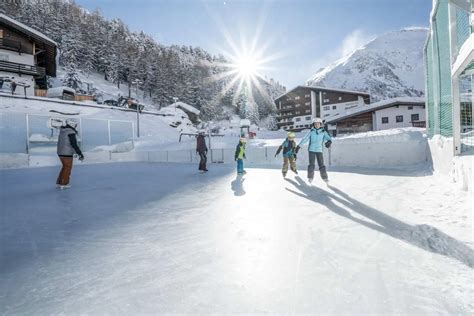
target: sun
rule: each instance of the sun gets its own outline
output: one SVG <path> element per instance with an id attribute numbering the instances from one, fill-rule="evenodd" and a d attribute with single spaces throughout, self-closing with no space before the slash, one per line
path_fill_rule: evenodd
<path id="1" fill-rule="evenodd" d="M 236 70 L 238 71 L 238 75 L 247 80 L 255 78 L 258 74 L 258 62 L 255 57 L 251 56 L 242 56 L 236 61 L 235 66 Z"/>

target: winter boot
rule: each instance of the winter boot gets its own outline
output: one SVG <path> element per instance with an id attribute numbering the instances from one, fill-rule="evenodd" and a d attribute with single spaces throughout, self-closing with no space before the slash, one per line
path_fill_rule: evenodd
<path id="1" fill-rule="evenodd" d="M 297 175 L 298 175 L 298 172 L 295 168 L 294 170 L 292 169 L 293 172 Z"/>
<path id="2" fill-rule="evenodd" d="M 308 182 L 311 184 L 313 180 L 313 178 L 308 178 Z"/>
<path id="3" fill-rule="evenodd" d="M 282 172 L 283 177 L 285 178 L 286 176 L 286 172 Z"/>
<path id="4" fill-rule="evenodd" d="M 67 184 L 69 185 L 59 185 L 59 189 L 62 190 L 68 189 L 71 188 L 71 185 Z"/>

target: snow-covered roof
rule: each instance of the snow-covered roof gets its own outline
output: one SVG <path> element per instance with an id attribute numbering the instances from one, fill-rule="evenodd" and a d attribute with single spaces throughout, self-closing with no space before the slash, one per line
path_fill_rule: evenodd
<path id="1" fill-rule="evenodd" d="M 60 86 L 60 87 L 49 88 L 47 91 L 47 97 L 62 97 L 64 91 L 67 91 L 71 93 L 75 94 L 75 90 L 69 87 L 64 86 Z"/>
<path id="2" fill-rule="evenodd" d="M 300 85 L 282 94 L 276 98 L 274 99 L 277 100 L 290 93 L 298 89 L 305 89 L 312 90 L 337 92 L 364 95 L 370 96 L 370 94 L 366 92 L 357 91 L 341 89 L 330 88 L 321 86 L 302 86 Z"/>
<path id="3" fill-rule="evenodd" d="M 169 105 L 169 107 L 173 107 L 180 108 L 184 110 L 192 113 L 196 115 L 199 115 L 200 113 L 200 111 L 194 107 L 190 105 L 183 102 L 177 101 L 179 102 L 172 103 L 174 104 Z"/>
<path id="4" fill-rule="evenodd" d="M 39 38 L 47 42 L 52 45 L 57 46 L 59 45 L 54 41 L 42 33 L 18 21 L 11 18 L 4 14 L 0 13 L 0 22 L 4 22 L 11 25 L 15 26 L 18 29 L 24 32 Z"/>
<path id="5" fill-rule="evenodd" d="M 357 115 L 382 109 L 385 108 L 394 106 L 399 105 L 425 105 L 425 98 L 421 97 L 399 97 L 397 98 L 393 98 L 380 101 L 366 106 L 354 108 L 353 110 L 345 112 L 341 114 L 336 114 L 325 118 L 325 123 L 335 123 L 336 121 Z"/>

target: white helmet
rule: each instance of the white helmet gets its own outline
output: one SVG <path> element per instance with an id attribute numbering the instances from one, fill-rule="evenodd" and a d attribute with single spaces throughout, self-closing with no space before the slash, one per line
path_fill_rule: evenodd
<path id="1" fill-rule="evenodd" d="M 71 126 L 69 127 L 76 128 L 78 124 L 78 123 L 77 119 L 72 118 L 68 118 L 66 121 L 66 125 Z"/>
<path id="2" fill-rule="evenodd" d="M 321 123 L 322 125 L 323 121 L 321 118 L 317 117 L 313 118 L 312 121 L 313 125 L 315 123 Z"/>

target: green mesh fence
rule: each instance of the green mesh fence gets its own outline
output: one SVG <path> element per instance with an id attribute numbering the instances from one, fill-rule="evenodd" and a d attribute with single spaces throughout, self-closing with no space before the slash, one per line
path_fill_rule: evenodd
<path id="1" fill-rule="evenodd" d="M 435 27 L 436 37 L 435 37 L 438 62 L 439 88 L 439 124 L 440 134 L 448 137 L 453 135 L 452 114 L 452 101 L 451 80 L 450 45 L 447 44 L 450 42 L 449 29 L 449 21 L 448 0 L 439 0 L 440 4 L 436 13 L 435 19 L 436 19 Z"/>
<path id="2" fill-rule="evenodd" d="M 455 32 L 456 40 L 455 54 L 456 56 L 459 52 L 459 51 L 464 43 L 468 38 L 469 37 L 471 32 L 470 29 L 469 12 L 456 7 L 455 11 L 456 21 L 456 25 Z"/>
<path id="3" fill-rule="evenodd" d="M 433 84 L 433 80 L 434 76 L 433 71 L 433 58 L 432 39 L 430 38 L 427 43 L 425 51 L 425 57 L 426 77 L 427 75 L 426 82 L 426 86 L 427 92 L 426 90 L 427 112 L 428 116 L 427 129 L 428 134 L 431 138 L 435 133 L 435 124 L 434 107 Z"/>
<path id="4" fill-rule="evenodd" d="M 433 17 L 430 33 L 425 49 L 426 83 L 427 125 L 428 136 L 439 135 L 450 137 L 455 133 L 460 133 L 461 151 L 464 153 L 473 152 L 474 148 L 473 103 L 474 77 L 468 70 L 474 69 L 474 60 L 469 64 L 459 79 L 460 87 L 459 95 L 460 99 L 460 130 L 453 131 L 453 116 L 451 62 L 457 58 L 462 47 L 471 34 L 470 13 L 454 5 L 450 7 L 450 0 L 438 0 L 436 10 Z M 450 16 L 455 19 L 451 21 L 452 30 L 450 30 Z"/>

